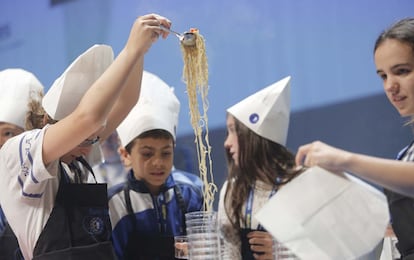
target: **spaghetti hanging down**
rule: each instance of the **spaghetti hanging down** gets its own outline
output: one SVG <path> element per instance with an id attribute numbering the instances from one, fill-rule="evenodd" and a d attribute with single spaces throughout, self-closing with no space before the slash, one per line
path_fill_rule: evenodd
<path id="1" fill-rule="evenodd" d="M 181 48 L 183 55 L 184 64 L 183 73 L 183 80 L 186 84 L 186 88 L 189 101 L 190 116 L 191 124 L 194 130 L 196 147 L 199 166 L 199 173 L 204 185 L 203 195 L 204 197 L 204 211 L 212 211 L 215 193 L 218 191 L 216 184 L 215 186 L 212 170 L 211 149 L 208 137 L 208 116 L 207 118 L 208 102 L 207 98 L 208 92 L 208 67 L 204 39 L 197 29 L 192 28 L 189 32 L 194 34 L 196 38 L 195 46 L 187 46 L 181 43 Z M 198 98 L 197 94 L 201 95 Z"/>

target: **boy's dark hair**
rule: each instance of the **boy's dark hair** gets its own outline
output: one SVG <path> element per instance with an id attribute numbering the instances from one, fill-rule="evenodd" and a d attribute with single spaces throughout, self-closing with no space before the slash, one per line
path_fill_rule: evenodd
<path id="1" fill-rule="evenodd" d="M 144 132 L 135 138 L 126 146 L 125 147 L 126 151 L 129 153 L 131 152 L 133 145 L 134 147 L 135 140 L 145 138 L 149 138 L 147 137 L 158 139 L 169 139 L 174 140 L 173 136 L 168 131 L 161 129 L 154 129 Z"/>

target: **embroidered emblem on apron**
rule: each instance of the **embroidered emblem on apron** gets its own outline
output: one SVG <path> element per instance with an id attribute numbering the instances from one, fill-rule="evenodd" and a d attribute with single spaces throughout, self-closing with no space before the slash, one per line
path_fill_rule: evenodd
<path id="1" fill-rule="evenodd" d="M 88 216 L 83 219 L 83 226 L 86 232 L 92 235 L 98 235 L 102 234 L 105 229 L 104 220 L 103 222 L 102 218 L 95 216 Z"/>

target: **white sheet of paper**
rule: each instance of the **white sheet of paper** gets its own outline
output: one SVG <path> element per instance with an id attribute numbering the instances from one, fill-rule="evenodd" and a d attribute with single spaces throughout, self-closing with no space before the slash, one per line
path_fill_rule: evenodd
<path id="1" fill-rule="evenodd" d="M 333 174 L 319 167 L 312 167 L 294 179 L 277 192 L 254 217 L 274 236 L 276 240 L 282 243 L 296 254 L 299 258 L 304 259 L 330 260 L 355 259 L 370 252 L 383 238 L 389 219 L 389 214 L 386 197 L 382 192 L 356 178 L 346 174 Z"/>

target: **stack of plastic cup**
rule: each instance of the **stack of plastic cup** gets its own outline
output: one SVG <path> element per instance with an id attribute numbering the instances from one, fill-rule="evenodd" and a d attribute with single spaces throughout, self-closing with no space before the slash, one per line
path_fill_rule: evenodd
<path id="1" fill-rule="evenodd" d="M 199 211 L 195 212 L 190 212 L 185 215 L 186 220 L 187 232 L 189 247 L 189 256 L 191 260 L 197 260 L 201 259 L 206 260 L 210 259 L 213 260 L 217 260 L 221 258 L 220 243 L 220 238 L 218 228 L 217 212 L 211 211 Z"/>

